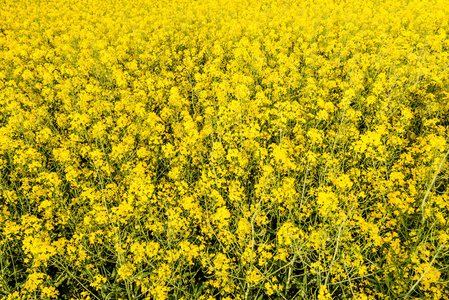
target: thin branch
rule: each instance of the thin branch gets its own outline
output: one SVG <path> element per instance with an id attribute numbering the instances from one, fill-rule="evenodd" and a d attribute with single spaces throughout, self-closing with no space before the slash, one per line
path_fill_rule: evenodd
<path id="1" fill-rule="evenodd" d="M 432 266 L 439 252 L 443 246 L 443 244 L 441 243 L 431 261 L 424 272 L 421 276 L 415 283 L 412 287 L 407 293 L 404 297 L 404 299 L 408 299 L 408 298 L 413 291 L 418 285 L 428 272 Z"/>
<path id="2" fill-rule="evenodd" d="M 427 190 L 421 205 L 422 217 L 422 223 L 424 223 L 425 219 L 425 215 L 424 206 L 427 199 L 430 193 L 430 191 L 434 184 L 436 180 L 437 176 L 441 169 L 446 159 L 449 154 L 449 150 L 448 150 L 441 161 L 435 173 L 431 183 L 430 184 Z"/>
<path id="3" fill-rule="evenodd" d="M 337 242 L 332 260 L 331 262 L 326 276 L 324 285 L 327 285 L 331 271 L 333 264 L 335 261 L 338 251 L 339 244 L 343 227 L 346 221 L 349 217 L 353 209 L 355 204 L 353 204 L 350 211 L 349 212 L 346 217 L 341 224 L 339 229 L 337 238 Z"/>

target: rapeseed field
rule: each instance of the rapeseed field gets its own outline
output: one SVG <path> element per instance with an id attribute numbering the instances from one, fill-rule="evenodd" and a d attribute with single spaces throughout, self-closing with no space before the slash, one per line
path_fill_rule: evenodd
<path id="1" fill-rule="evenodd" d="M 1 0 L 0 5 L 0 299 L 133 299 L 176 300 L 349 299 L 449 299 L 449 0 L 258 0 L 158 0 L 48 0 Z"/>

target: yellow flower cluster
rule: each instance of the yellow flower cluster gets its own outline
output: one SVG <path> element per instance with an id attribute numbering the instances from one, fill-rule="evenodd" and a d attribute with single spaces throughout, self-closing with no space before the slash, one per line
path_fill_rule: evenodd
<path id="1" fill-rule="evenodd" d="M 313 1 L 270 0 L 126 1 L 99 0 L 62 1 L 2 0 L 0 12 L 0 300 L 27 299 L 236 299 L 449 299 L 449 19 L 448 0 L 335 0 Z"/>

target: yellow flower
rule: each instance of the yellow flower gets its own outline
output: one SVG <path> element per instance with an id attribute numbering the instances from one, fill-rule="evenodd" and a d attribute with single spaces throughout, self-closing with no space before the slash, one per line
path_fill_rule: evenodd
<path id="1" fill-rule="evenodd" d="M 119 276 L 119 280 L 129 280 L 133 275 L 135 271 L 135 265 L 130 262 L 124 262 L 119 268 L 117 272 L 117 273 Z"/>
<path id="2" fill-rule="evenodd" d="M 247 278 L 250 283 L 255 285 L 262 281 L 263 277 L 258 269 L 253 269 L 252 271 L 247 274 Z"/>
<path id="3" fill-rule="evenodd" d="M 42 273 L 34 272 L 28 276 L 26 283 L 25 281 L 24 289 L 29 292 L 33 292 L 38 290 L 38 289 L 43 283 L 46 278 L 47 280 L 47 275 Z"/>
<path id="4" fill-rule="evenodd" d="M 289 222 L 285 222 L 280 228 L 277 234 L 277 238 L 279 245 L 283 245 L 288 246 L 290 245 L 299 238 L 299 229 L 293 223 Z"/>
<path id="5" fill-rule="evenodd" d="M 94 281 L 90 283 L 90 286 L 94 288 L 98 291 L 99 290 L 101 289 L 101 285 L 105 283 L 106 283 L 107 279 L 101 275 L 98 275 L 98 274 L 94 276 Z"/>
<path id="6" fill-rule="evenodd" d="M 331 300 L 332 298 L 329 292 L 328 291 L 327 287 L 323 285 L 321 285 L 319 289 L 318 298 L 318 300 Z"/>
<path id="7" fill-rule="evenodd" d="M 323 217 L 328 214 L 328 213 L 333 212 L 337 209 L 338 205 L 338 199 L 336 195 L 332 192 L 318 192 L 317 201 L 318 206 L 318 210 L 321 216 Z M 346 180 L 344 184 L 345 188 L 347 185 Z"/>

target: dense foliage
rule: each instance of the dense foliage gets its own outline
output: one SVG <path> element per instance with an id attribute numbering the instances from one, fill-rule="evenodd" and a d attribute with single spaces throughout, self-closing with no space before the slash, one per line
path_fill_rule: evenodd
<path id="1" fill-rule="evenodd" d="M 449 260 L 448 132 L 449 128 L 449 2 L 437 0 L 298 0 L 196 0 L 164 1 L 142 0 L 85 0 L 71 1 L 1 0 L 0 7 L 0 299 L 205 299 L 449 299 Z"/>

